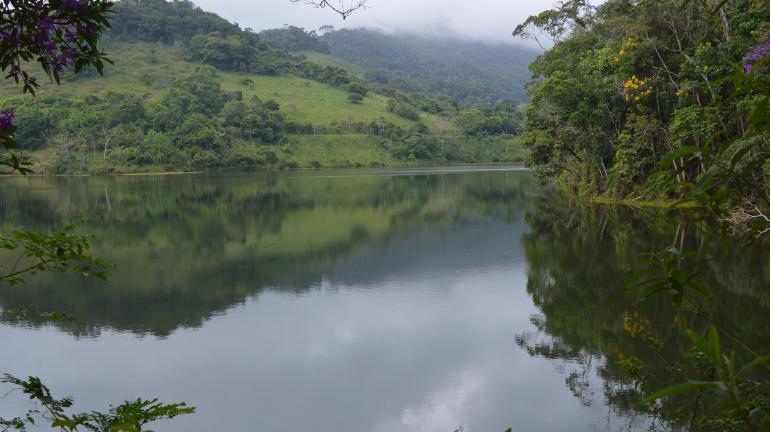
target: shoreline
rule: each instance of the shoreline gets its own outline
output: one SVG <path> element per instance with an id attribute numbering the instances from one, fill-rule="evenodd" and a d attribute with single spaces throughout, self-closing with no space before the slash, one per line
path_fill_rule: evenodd
<path id="1" fill-rule="evenodd" d="M 477 168 L 488 167 L 520 167 L 528 170 L 523 163 L 509 162 L 481 162 L 477 163 L 468 163 L 412 164 L 401 164 L 372 166 L 368 165 L 352 166 L 334 166 L 317 168 L 307 167 L 291 168 L 269 167 L 248 171 L 228 169 L 199 170 L 191 171 L 123 171 L 108 173 L 87 173 L 55 174 L 33 173 L 24 175 L 14 174 L 3 177 L 7 178 L 28 177 L 47 177 L 51 178 L 58 177 L 69 178 L 82 177 L 118 177 L 123 176 L 128 177 L 135 176 L 164 176 L 195 175 L 209 173 L 229 173 L 234 174 L 267 173 L 315 172 L 332 171 L 377 170 L 400 169 L 427 170 L 431 169 L 473 167 Z"/>
<path id="2" fill-rule="evenodd" d="M 181 175 L 196 174 L 201 174 L 205 171 L 155 171 L 153 172 L 127 172 L 123 173 L 103 174 L 85 174 L 82 176 L 92 176 L 94 177 L 103 176 L 165 176 Z M 63 177 L 67 177 L 70 175 L 60 175 Z"/>

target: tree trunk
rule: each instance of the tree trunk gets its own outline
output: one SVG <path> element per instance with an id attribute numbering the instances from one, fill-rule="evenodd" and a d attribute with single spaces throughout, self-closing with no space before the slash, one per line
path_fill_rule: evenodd
<path id="1" fill-rule="evenodd" d="M 722 25 L 723 30 L 723 34 L 725 42 L 727 42 L 731 39 L 730 32 L 729 21 L 725 9 L 728 3 L 726 3 L 720 7 L 721 0 L 712 0 L 716 7 L 719 7 L 719 13 Z"/>
<path id="2" fill-rule="evenodd" d="M 108 132 L 104 132 L 103 134 L 105 141 L 104 146 L 103 159 L 106 160 L 107 150 L 108 152 L 108 147 L 112 137 L 112 134 Z"/>

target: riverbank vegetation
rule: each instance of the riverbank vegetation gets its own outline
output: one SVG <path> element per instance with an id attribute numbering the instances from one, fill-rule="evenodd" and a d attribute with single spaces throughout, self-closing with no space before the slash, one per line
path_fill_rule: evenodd
<path id="1" fill-rule="evenodd" d="M 716 283 L 714 268 L 737 274 L 741 264 L 727 260 L 724 251 L 707 247 L 708 239 L 730 234 L 755 247 L 766 245 L 765 235 L 770 229 L 767 164 L 770 153 L 770 70 L 767 65 L 770 54 L 770 3 L 762 0 L 728 1 L 608 1 L 597 8 L 582 0 L 572 0 L 530 18 L 516 28 L 513 34 L 529 38 L 550 37 L 556 43 L 530 66 L 534 76 L 523 141 L 531 150 L 529 162 L 541 180 L 553 180 L 561 190 L 571 195 L 608 200 L 678 200 L 692 206 L 677 229 L 670 244 L 633 257 L 617 279 L 625 281 L 625 291 L 634 296 L 622 321 L 622 329 L 645 350 L 639 351 L 614 347 L 614 358 L 607 363 L 619 365 L 627 381 L 607 394 L 607 399 L 623 406 L 627 400 L 652 416 L 651 430 L 756 431 L 770 428 L 770 387 L 767 345 L 737 336 L 735 325 L 724 321 L 725 292 L 745 284 L 750 276 L 733 280 L 725 288 Z M 671 376 L 669 380 L 650 385 L 652 376 Z M 662 357 L 668 365 L 668 372 L 655 371 Z M 663 299 L 668 310 L 659 309 Z"/>
<path id="2" fill-rule="evenodd" d="M 750 134 L 750 115 L 764 100 L 755 93 L 743 91 L 733 78 L 738 68 L 742 74 L 753 49 L 767 43 L 770 24 L 767 19 L 767 4 L 755 1 L 731 1 L 719 10 L 705 1 L 677 1 L 651 2 L 611 1 L 595 9 L 582 1 L 568 1 L 559 9 L 533 17 L 515 30 L 518 35 L 536 37 L 538 26 L 558 43 L 533 62 L 530 68 L 535 78 L 529 90 L 530 99 L 523 143 L 532 150 L 529 161 L 540 178 L 553 178 L 565 189 L 580 195 L 604 194 L 617 197 L 640 196 L 651 198 L 682 197 L 687 185 L 705 173 L 705 163 L 682 169 L 685 159 L 679 152 L 694 148 L 705 158 L 739 138 L 743 143 L 732 147 L 736 150 L 763 138 Z M 767 82 L 766 68 L 753 69 L 752 80 Z"/>

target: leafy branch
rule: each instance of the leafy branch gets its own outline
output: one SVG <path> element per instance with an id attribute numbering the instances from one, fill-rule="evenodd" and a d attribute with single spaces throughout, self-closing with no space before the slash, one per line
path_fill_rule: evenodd
<path id="1" fill-rule="evenodd" d="M 195 413 L 195 408 L 182 403 L 166 404 L 158 402 L 158 398 L 150 400 L 137 399 L 133 401 L 127 401 L 120 405 L 111 407 L 106 413 L 94 411 L 76 414 L 67 414 L 67 410 L 73 406 L 73 399 L 68 397 L 57 399 L 53 397 L 50 390 L 35 376 L 23 380 L 7 374 L 0 379 L 0 383 L 15 386 L 11 391 L 20 390 L 30 399 L 38 402 L 42 408 L 28 410 L 24 416 L 7 420 L 0 418 L 0 432 L 17 431 L 26 432 L 28 426 L 36 427 L 38 419 L 43 419 L 50 427 L 58 429 L 63 432 L 73 432 L 81 429 L 94 432 L 141 432 L 146 424 L 162 420 L 172 419 L 180 415 L 191 414 Z"/>
<path id="2" fill-rule="evenodd" d="M 688 330 L 688 335 L 698 353 L 706 360 L 713 370 L 716 379 L 707 381 L 697 381 L 693 380 L 683 383 L 670 386 L 643 399 L 642 403 L 647 404 L 682 393 L 702 390 L 714 392 L 725 399 L 729 408 L 733 410 L 749 432 L 760 430 L 757 422 L 766 427 L 770 421 L 770 415 L 766 415 L 758 422 L 753 419 L 751 407 L 754 401 L 745 395 L 743 389 L 749 386 L 743 381 L 749 373 L 758 367 L 770 364 L 770 354 L 757 357 L 738 369 L 735 351 L 731 351 L 729 355 L 723 352 L 718 331 L 715 325 L 710 325 L 705 338 L 692 330 Z"/>
<path id="3" fill-rule="evenodd" d="M 0 283 L 15 285 L 24 281 L 24 276 L 46 271 L 71 272 L 102 279 L 106 278 L 105 270 L 112 267 L 112 264 L 102 259 L 89 255 L 90 245 L 86 237 L 74 233 L 75 226 L 71 225 L 61 230 L 46 233 L 24 230 L 13 231 L 10 237 L 0 237 L 0 248 L 19 253 L 12 266 L 6 267 L 0 264 Z"/>

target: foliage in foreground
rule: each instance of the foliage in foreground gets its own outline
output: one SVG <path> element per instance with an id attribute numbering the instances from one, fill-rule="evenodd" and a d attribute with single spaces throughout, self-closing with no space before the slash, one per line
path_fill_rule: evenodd
<path id="1" fill-rule="evenodd" d="M 705 230 L 713 234 L 720 229 L 744 237 L 742 241 L 755 242 L 770 228 L 767 164 L 770 153 L 770 71 L 767 67 L 770 28 L 768 2 L 762 0 L 726 2 L 682 1 L 648 2 L 610 1 L 596 8 L 581 0 L 564 1 L 558 9 L 532 16 L 513 33 L 536 39 L 539 29 L 557 40 L 556 46 L 531 65 L 537 80 L 531 89 L 532 103 L 528 111 L 525 142 L 533 150 L 530 162 L 542 178 L 555 178 L 563 189 L 578 194 L 608 193 L 622 196 L 677 197 L 693 203 Z M 650 330 L 651 321 L 634 312 L 624 319 L 624 328 L 659 356 L 672 333 L 686 341 L 670 370 L 690 379 L 655 392 L 643 387 L 642 406 L 656 418 L 662 415 L 675 430 L 761 431 L 770 427 L 770 382 L 766 377 L 770 355 L 757 351 L 716 324 L 715 317 L 721 306 L 705 283 L 705 264 L 714 258 L 701 249 L 682 249 L 675 238 L 674 244 L 634 265 L 626 284 L 638 291 L 640 302 L 661 296 L 671 299 L 673 325 L 663 337 Z M 651 362 L 627 354 L 621 360 L 637 386 Z M 690 414 L 676 408 L 684 394 L 695 403 Z"/>
<path id="2" fill-rule="evenodd" d="M 4 0 L 0 5 L 0 69 L 32 95 L 39 84 L 26 70 L 26 63 L 36 61 L 46 74 L 58 83 L 65 68 L 76 74 L 86 67 L 94 67 L 100 74 L 107 58 L 97 45 L 99 35 L 109 27 L 108 17 L 113 2 L 97 0 L 86 1 L 72 0 L 28 2 L 16 0 Z M 147 423 L 194 412 L 194 408 L 187 407 L 184 403 L 167 405 L 160 403 L 156 399 L 147 401 L 139 399 L 112 408 L 106 413 L 95 412 L 71 415 L 65 412 L 73 403 L 71 398 L 56 399 L 38 377 L 31 377 L 25 380 L 6 374 L 0 381 L 22 391 L 31 400 L 39 403 L 41 408 L 29 410 L 22 416 L 7 420 L 0 417 L 0 431 L 26 431 L 28 426 L 34 426 L 41 419 L 51 427 L 66 431 L 86 430 L 140 432 Z M 74 227 L 46 234 L 32 231 L 15 230 L 10 237 L 0 237 L 0 248 L 17 254 L 12 266 L 1 270 L 0 283 L 11 285 L 22 283 L 25 276 L 46 271 L 72 272 L 103 278 L 109 264 L 105 261 L 89 255 L 90 245 L 85 237 L 73 233 Z M 10 169 L 6 174 L 17 172 L 27 174 L 30 170 L 13 151 L 17 146 L 15 134 L 15 113 L 9 108 L 0 112 L 0 146 L 9 154 L 1 163 Z M 59 319 L 58 313 L 48 313 L 48 318 Z"/>
<path id="3" fill-rule="evenodd" d="M 120 405 L 111 407 L 106 413 L 94 411 L 86 413 L 68 414 L 67 410 L 72 407 L 74 401 L 70 398 L 56 399 L 48 388 L 36 377 L 21 379 L 6 374 L 0 379 L 0 383 L 12 385 L 15 390 L 20 390 L 29 399 L 38 403 L 40 407 L 28 410 L 24 416 L 7 420 L 0 418 L 0 431 L 27 431 L 29 427 L 34 427 L 41 421 L 63 432 L 71 432 L 82 430 L 97 432 L 142 432 L 146 424 L 162 420 L 172 419 L 176 416 L 195 413 L 195 408 L 189 407 L 184 403 L 168 404 L 159 403 L 157 399 L 148 400 L 138 399 L 131 401 L 127 401 Z"/>
<path id="4" fill-rule="evenodd" d="M 183 403 L 167 404 L 159 403 L 157 399 L 147 400 L 139 399 L 111 407 L 107 413 L 93 412 L 68 415 L 67 410 L 72 407 L 74 401 L 70 398 L 56 399 L 38 377 L 22 379 L 7 374 L 0 380 L 0 384 L 8 384 L 13 388 L 5 393 L 6 397 L 14 391 L 20 391 L 40 407 L 29 409 L 24 415 L 9 419 L 0 418 L 0 431 L 26 431 L 42 422 L 53 428 L 69 432 L 81 430 L 100 432 L 141 432 L 145 424 L 164 419 L 171 419 L 179 415 L 194 413 L 195 409 Z M 87 238 L 74 233 L 74 226 L 46 234 L 40 232 L 17 230 L 9 237 L 0 237 L 0 249 L 4 249 L 17 256 L 8 260 L 13 264 L 11 268 L 0 267 L 0 283 L 15 285 L 23 283 L 26 277 L 45 271 L 67 272 L 104 279 L 111 264 L 101 259 L 89 255 L 90 245 Z M 51 320 L 70 318 L 56 312 L 31 312 L 27 310 L 4 309 L 2 315 L 26 318 L 33 316 Z"/>

